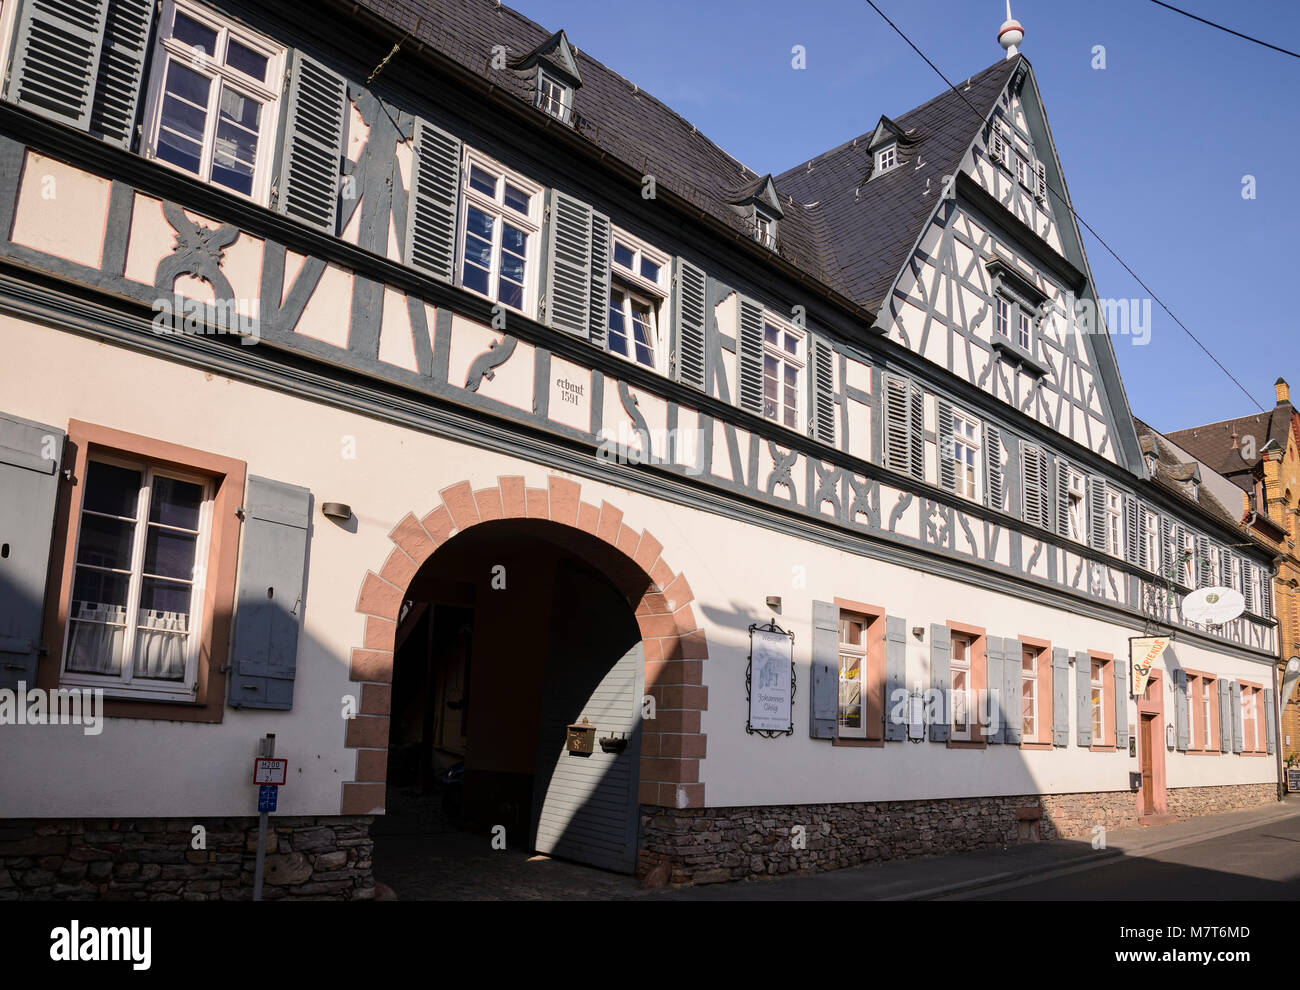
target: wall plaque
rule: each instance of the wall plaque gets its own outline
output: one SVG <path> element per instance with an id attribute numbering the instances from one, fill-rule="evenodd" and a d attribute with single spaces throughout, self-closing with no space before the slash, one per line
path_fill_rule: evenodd
<path id="1" fill-rule="evenodd" d="M 793 658 L 793 633 L 782 630 L 774 622 L 762 625 L 752 624 L 749 628 L 751 639 L 751 650 L 746 675 L 746 683 L 749 696 L 749 716 L 746 727 L 748 733 L 770 737 L 793 734 L 792 705 L 795 689 L 795 676 Z"/>

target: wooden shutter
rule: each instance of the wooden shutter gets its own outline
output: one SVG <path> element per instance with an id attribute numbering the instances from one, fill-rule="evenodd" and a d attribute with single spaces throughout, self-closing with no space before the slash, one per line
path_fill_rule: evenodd
<path id="1" fill-rule="evenodd" d="M 920 386 L 913 382 L 909 383 L 910 391 L 909 399 L 910 413 L 910 473 L 917 481 L 925 481 L 924 458 L 924 394 Z"/>
<path id="2" fill-rule="evenodd" d="M 8 99 L 42 116 L 85 130 L 90 128 L 94 95 L 110 0 L 26 0 L 20 8 L 15 29 L 15 42 L 7 92 Z"/>
<path id="3" fill-rule="evenodd" d="M 345 79 L 299 51 L 294 51 L 287 108 L 284 148 L 275 206 L 280 213 L 331 235 L 336 234 L 347 103 Z"/>
<path id="4" fill-rule="evenodd" d="M 545 322 L 551 327 L 589 340 L 592 284 L 592 237 L 593 209 L 585 203 L 557 190 L 550 190 L 548 195 L 547 216 L 547 288 L 545 294 Z"/>
<path id="5" fill-rule="evenodd" d="M 1241 753 L 1243 749 L 1243 732 L 1241 698 L 1241 686 L 1240 682 L 1232 681 L 1229 686 L 1231 711 L 1232 743 L 1232 752 Z"/>
<path id="6" fill-rule="evenodd" d="M 1198 587 L 1208 587 L 1212 583 L 1211 568 L 1209 557 L 1210 545 L 1208 538 L 1198 534 L 1195 538 L 1195 552 L 1197 556 L 1196 565 L 1194 570 Z"/>
<path id="7" fill-rule="evenodd" d="M 1069 483 L 1070 473 L 1068 463 L 1058 457 L 1057 465 L 1056 532 L 1063 537 L 1069 537 L 1070 533 L 1069 518 Z"/>
<path id="8" fill-rule="evenodd" d="M 1219 581 L 1222 586 L 1230 588 L 1233 586 L 1232 571 L 1233 556 L 1232 551 L 1223 546 L 1220 551 L 1220 568 Z"/>
<path id="9" fill-rule="evenodd" d="M 1022 742 L 1023 722 L 1023 704 L 1021 696 L 1022 665 L 1023 649 L 1019 639 L 1007 638 L 1003 640 L 1002 716 L 1005 727 L 1004 736 L 1005 742 L 1010 745 L 1018 745 Z"/>
<path id="10" fill-rule="evenodd" d="M 1129 692 L 1128 661 L 1117 657 L 1112 663 L 1114 675 L 1114 696 L 1115 738 L 1117 748 L 1123 750 L 1127 748 L 1129 741 L 1127 718 L 1127 704 Z"/>
<path id="11" fill-rule="evenodd" d="M 1220 753 L 1229 753 L 1232 743 L 1232 710 L 1230 700 L 1230 691 L 1228 682 L 1221 677 L 1216 681 L 1219 707 L 1220 744 Z"/>
<path id="12" fill-rule="evenodd" d="M 896 616 L 886 616 L 885 635 L 885 682 L 886 696 L 884 701 L 885 723 L 885 740 L 901 741 L 906 739 L 907 708 L 906 703 L 906 667 L 905 618 Z M 902 718 L 894 718 L 896 708 L 902 711 Z"/>
<path id="13" fill-rule="evenodd" d="M 593 212 L 591 224 L 591 284 L 589 306 L 589 341 L 604 350 L 610 302 L 611 276 L 611 227 L 609 218 L 598 212 Z"/>
<path id="14" fill-rule="evenodd" d="M 812 665 L 812 686 L 810 706 L 810 734 L 812 738 L 831 739 L 835 738 L 838 715 L 839 678 L 839 608 L 832 603 L 813 601 Z"/>
<path id="15" fill-rule="evenodd" d="M 1075 653 L 1076 672 L 1076 741 L 1078 746 L 1087 748 L 1092 744 L 1091 721 L 1091 657 L 1086 653 Z"/>
<path id="16" fill-rule="evenodd" d="M 1042 528 L 1049 528 L 1048 492 L 1049 488 L 1047 459 L 1043 451 L 1035 447 L 1023 445 L 1024 502 L 1024 517 L 1026 522 Z"/>
<path id="17" fill-rule="evenodd" d="M 994 161 L 1006 162 L 1006 144 L 1005 137 L 1000 124 L 994 123 L 990 130 L 990 156 Z"/>
<path id="18" fill-rule="evenodd" d="M 63 430 L 0 413 L 0 622 L 0 689 L 15 689 L 20 681 L 34 689 L 43 629 L 43 611 L 64 437 Z"/>
<path id="19" fill-rule="evenodd" d="M 1140 536 L 1141 532 L 1139 506 L 1133 495 L 1125 494 L 1122 499 L 1124 515 L 1124 557 L 1129 564 L 1137 565 L 1140 561 Z"/>
<path id="20" fill-rule="evenodd" d="M 1242 559 L 1242 590 L 1245 601 L 1245 610 L 1255 615 L 1254 575 L 1255 567 Z"/>
<path id="21" fill-rule="evenodd" d="M 950 492 L 955 492 L 957 487 L 954 442 L 954 418 L 952 405 L 944 400 L 937 400 L 937 434 L 939 458 L 939 474 L 940 486 Z"/>
<path id="22" fill-rule="evenodd" d="M 1180 751 L 1185 751 L 1189 748 L 1190 736 L 1190 731 L 1187 718 L 1188 712 L 1187 702 L 1188 690 L 1186 673 L 1181 669 L 1174 669 L 1173 674 L 1175 690 L 1175 724 L 1176 748 Z"/>
<path id="23" fill-rule="evenodd" d="M 947 742 L 949 738 L 949 727 L 951 720 L 952 700 L 950 694 L 950 674 L 951 634 L 947 626 L 942 624 L 931 624 L 930 629 L 931 689 L 939 692 L 938 696 L 943 700 L 939 717 L 931 721 L 929 727 L 929 740 L 937 742 Z M 975 720 L 975 712 L 968 712 L 968 720 Z"/>
<path id="24" fill-rule="evenodd" d="M 1151 550 L 1148 537 L 1147 521 L 1151 513 L 1146 507 L 1139 504 L 1137 512 L 1138 518 L 1138 525 L 1136 534 L 1138 559 L 1139 566 L 1146 569 L 1151 569 Z"/>
<path id="25" fill-rule="evenodd" d="M 1068 710 L 1069 691 L 1068 678 L 1069 674 L 1068 651 L 1063 648 L 1054 648 L 1052 657 L 1053 739 L 1054 746 L 1068 746 L 1069 715 Z"/>
<path id="26" fill-rule="evenodd" d="M 1162 515 L 1160 519 L 1160 571 L 1162 576 L 1169 578 L 1172 570 L 1174 557 L 1173 548 L 1173 535 L 1171 522 L 1168 517 Z"/>
<path id="27" fill-rule="evenodd" d="M 1106 482 L 1099 477 L 1093 476 L 1088 478 L 1088 508 L 1089 540 L 1092 549 L 1102 554 L 1108 550 L 1107 530 L 1108 526 L 1107 513 L 1107 498 L 1108 490 Z"/>
<path id="28" fill-rule="evenodd" d="M 1265 619 L 1273 619 L 1272 590 L 1272 579 L 1267 569 L 1260 569 L 1260 595 L 1261 601 L 1259 613 Z"/>
<path id="29" fill-rule="evenodd" d="M 762 307 L 756 302 L 743 296 L 739 298 L 739 313 L 737 333 L 738 361 L 738 400 L 741 408 L 761 416 L 763 412 L 763 355 L 764 323 Z"/>
<path id="30" fill-rule="evenodd" d="M 1035 194 L 1039 200 L 1046 202 L 1048 194 L 1045 165 L 1042 161 L 1035 162 Z"/>
<path id="31" fill-rule="evenodd" d="M 818 441 L 830 445 L 835 444 L 835 408 L 833 363 L 836 354 L 828 341 L 818 336 L 809 335 L 813 372 L 811 377 L 813 413 L 812 434 Z"/>
<path id="32" fill-rule="evenodd" d="M 404 259 L 408 264 L 444 282 L 450 283 L 454 280 L 456 233 L 459 204 L 462 146 L 459 139 L 425 120 L 417 119 L 414 130 L 413 149 L 413 167 L 406 228 L 407 245 Z"/>
<path id="33" fill-rule="evenodd" d="M 674 376 L 677 381 L 699 389 L 705 389 L 705 351 L 707 307 L 706 298 L 706 277 L 701 269 L 679 256 L 674 261 L 672 309 L 674 324 Z"/>
<path id="34" fill-rule="evenodd" d="M 990 507 L 999 510 L 1005 510 L 1005 476 L 1002 464 L 1003 451 L 1000 430 L 986 423 L 984 428 L 985 442 L 985 479 L 986 504 Z"/>
<path id="35" fill-rule="evenodd" d="M 882 402 L 884 463 L 888 469 L 908 474 L 910 466 L 910 411 L 908 382 L 892 376 L 884 376 L 884 394 Z"/>
<path id="36" fill-rule="evenodd" d="M 245 500 L 238 596 L 234 621 L 230 707 L 291 710 L 300 626 L 304 612 L 305 574 L 312 496 L 306 489 L 250 475 Z"/>
<path id="37" fill-rule="evenodd" d="M 98 74 L 95 86 L 90 124 L 90 132 L 117 146 L 129 149 L 134 135 L 134 128 L 142 85 L 147 46 L 154 7 L 152 0 L 113 0 L 109 2 Z"/>
<path id="38" fill-rule="evenodd" d="M 1276 752 L 1277 725 L 1274 704 L 1274 692 L 1270 689 L 1263 689 L 1263 694 L 1266 723 L 1266 735 L 1267 753 L 1272 754 Z"/>
<path id="39" fill-rule="evenodd" d="M 979 705 L 977 699 L 977 714 L 987 710 L 996 728 L 990 731 L 986 727 L 983 732 L 983 739 L 989 743 L 1002 744 L 1008 735 L 1006 726 L 1010 707 L 1003 696 L 1005 675 L 1004 641 L 1001 637 L 985 636 L 986 678 L 986 706 Z"/>

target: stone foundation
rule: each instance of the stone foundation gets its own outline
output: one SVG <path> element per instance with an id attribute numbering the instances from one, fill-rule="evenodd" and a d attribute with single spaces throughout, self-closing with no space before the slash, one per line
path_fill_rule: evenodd
<path id="1" fill-rule="evenodd" d="M 1089 839 L 1097 825 L 1110 829 L 1139 827 L 1134 793 L 1130 791 L 790 806 L 683 809 L 642 807 L 643 844 L 638 871 L 645 883 L 701 884 L 797 873 L 811 873 L 884 861 L 999 847 L 1042 838 Z M 1276 802 L 1274 783 L 1169 789 L 1169 812 L 1184 817 L 1225 812 Z M 802 849 L 795 840 L 795 826 L 804 829 Z"/>
<path id="2" fill-rule="evenodd" d="M 257 818 L 214 819 L 0 820 L 0 900 L 251 900 L 257 839 Z M 269 822 L 263 896 L 267 900 L 360 900 L 373 898 L 371 816 L 350 817 L 272 817 Z M 205 848 L 196 848 L 195 826 L 203 826 Z"/>

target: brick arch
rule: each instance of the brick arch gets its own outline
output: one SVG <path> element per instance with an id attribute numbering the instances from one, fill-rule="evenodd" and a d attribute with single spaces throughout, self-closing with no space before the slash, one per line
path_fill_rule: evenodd
<path id="1" fill-rule="evenodd" d="M 707 688 L 702 685 L 702 667 L 708 655 L 706 633 L 698 627 L 692 605 L 694 597 L 685 575 L 674 571 L 661 555 L 662 543 L 648 531 L 637 531 L 623 523 L 623 511 L 603 500 L 599 506 L 581 500 L 579 482 L 549 474 L 546 488 L 528 488 L 522 476 L 500 476 L 495 486 L 475 490 L 467 480 L 439 491 L 441 503 L 422 517 L 408 512 L 388 534 L 394 546 L 379 571 L 368 571 L 361 584 L 355 609 L 366 617 L 363 643 L 351 651 L 350 679 L 360 684 L 360 712 L 345 722 L 346 746 L 357 750 L 355 781 L 343 783 L 342 815 L 378 814 L 384 807 L 392 675 L 397 618 L 409 584 L 422 565 L 449 539 L 483 522 L 523 518 L 545 520 L 585 532 L 604 542 L 636 565 L 651 580 L 634 608 L 644 647 L 646 691 L 655 698 L 656 718 L 643 722 L 639 780 L 639 803 L 668 807 L 704 807 L 704 785 L 699 780 L 699 764 L 706 754 L 706 737 L 701 731 L 701 713 L 707 709 Z"/>

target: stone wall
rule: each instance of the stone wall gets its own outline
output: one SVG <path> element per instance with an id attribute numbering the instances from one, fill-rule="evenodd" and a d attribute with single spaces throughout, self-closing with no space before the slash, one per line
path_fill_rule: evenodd
<path id="1" fill-rule="evenodd" d="M 1253 784 L 1225 786 L 1211 786 L 1170 789 L 1167 793 L 1167 805 L 1169 812 L 1183 818 L 1189 818 L 1201 815 L 1214 814 L 1266 805 L 1277 801 L 1277 784 L 1272 782 Z"/>
<path id="2" fill-rule="evenodd" d="M 0 820 L 0 900 L 247 900 L 251 899 L 257 842 L 257 818 L 217 819 Z M 302 899 L 357 900 L 373 898 L 371 816 L 270 818 L 263 895 L 265 899 Z M 203 848 L 196 848 L 195 826 L 203 826 Z"/>

